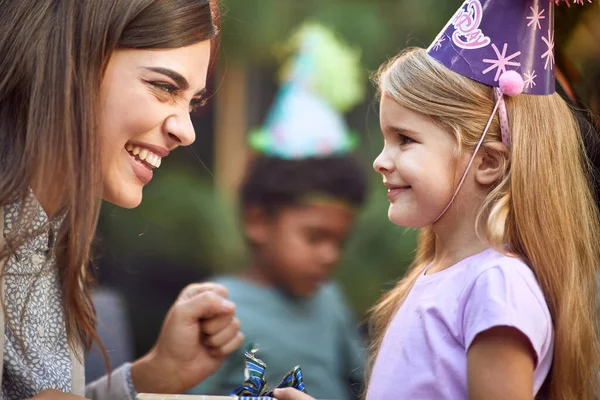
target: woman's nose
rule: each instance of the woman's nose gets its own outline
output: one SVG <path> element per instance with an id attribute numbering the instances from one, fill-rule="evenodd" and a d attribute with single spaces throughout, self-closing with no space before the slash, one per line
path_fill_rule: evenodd
<path id="1" fill-rule="evenodd" d="M 187 112 L 181 112 L 181 113 L 169 116 L 165 122 L 165 128 L 170 140 L 177 146 L 186 146 L 190 145 L 194 142 L 196 137 L 194 127 L 192 123 L 190 114 Z"/>

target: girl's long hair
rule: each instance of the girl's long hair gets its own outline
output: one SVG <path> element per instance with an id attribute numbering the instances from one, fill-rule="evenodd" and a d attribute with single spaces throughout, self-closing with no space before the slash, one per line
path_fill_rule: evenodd
<path id="1" fill-rule="evenodd" d="M 600 247 L 598 214 L 590 186 L 590 167 L 577 124 L 569 107 L 557 94 L 538 96 L 523 94 L 506 100 L 511 132 L 511 149 L 504 175 L 486 198 L 478 216 L 477 231 L 495 249 L 505 252 L 505 245 L 531 268 L 539 281 L 552 317 L 555 336 L 554 357 L 549 384 L 550 399 L 593 399 L 597 394 L 597 374 L 600 369 L 597 333 L 596 296 L 597 269 L 600 265 Z M 433 59 L 423 49 L 409 49 L 382 67 L 377 75 L 380 92 L 390 97 L 406 108 L 426 115 L 456 137 L 460 151 L 473 151 L 494 106 L 494 96 L 491 88 L 455 73 Z M 404 278 L 372 309 L 371 326 L 373 337 L 371 365 L 376 356 L 388 325 L 419 275 L 434 256 L 436 239 L 431 227 L 421 230 L 415 261 Z M 484 142 L 500 141 L 499 122 L 496 116 Z"/>
<path id="2" fill-rule="evenodd" d="M 100 342 L 95 330 L 95 312 L 88 289 L 91 277 L 86 271 L 97 223 L 102 195 L 101 154 L 97 116 L 99 112 L 99 92 L 105 69 L 113 52 L 118 49 L 145 49 L 178 48 L 214 38 L 218 30 L 214 24 L 217 11 L 215 0 L 6 0 L 0 2 L 0 138 L 0 207 L 16 202 L 24 204 L 32 188 L 36 195 L 53 204 L 59 204 L 67 211 L 57 239 L 56 254 L 62 289 L 62 300 L 69 343 L 74 350 L 81 344 L 88 350 L 94 340 Z M 0 260 L 13 254 L 15 249 L 27 239 L 26 230 L 7 238 L 7 244 L 0 252 Z"/>

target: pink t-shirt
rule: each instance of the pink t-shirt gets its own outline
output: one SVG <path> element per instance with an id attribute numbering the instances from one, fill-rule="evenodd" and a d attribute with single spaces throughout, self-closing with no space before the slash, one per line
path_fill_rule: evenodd
<path id="1" fill-rule="evenodd" d="M 516 328 L 528 337 L 537 356 L 534 374 L 534 396 L 538 392 L 550 369 L 553 353 L 553 330 L 551 317 L 541 290 L 533 273 L 528 266 L 519 259 L 506 256 L 491 248 L 465 259 L 445 270 L 429 275 L 420 276 L 386 331 L 372 374 L 367 394 L 367 400 L 428 399 L 449 399 L 454 400 L 467 398 L 467 351 L 476 335 L 490 328 L 498 326 L 508 326 Z"/>

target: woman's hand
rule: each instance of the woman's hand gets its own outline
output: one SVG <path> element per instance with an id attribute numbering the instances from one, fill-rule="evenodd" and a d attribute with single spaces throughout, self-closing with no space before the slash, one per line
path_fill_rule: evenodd
<path id="1" fill-rule="evenodd" d="M 234 317 L 235 305 L 227 299 L 227 291 L 223 286 L 209 283 L 191 285 L 184 289 L 168 313 L 164 321 L 160 336 L 153 349 L 145 356 L 133 364 L 131 369 L 132 379 L 137 391 L 148 393 L 183 393 L 199 383 L 216 371 L 226 357 L 242 344 L 243 336 L 239 331 L 239 321 Z"/>
<path id="2" fill-rule="evenodd" d="M 84 398 L 82 397 L 70 394 L 66 394 L 57 390 L 46 390 L 27 400 L 84 400 Z"/>
<path id="3" fill-rule="evenodd" d="M 274 392 L 274 397 L 279 400 L 315 400 L 314 398 L 308 395 L 293 388 L 287 388 L 285 389 L 276 389 Z"/>

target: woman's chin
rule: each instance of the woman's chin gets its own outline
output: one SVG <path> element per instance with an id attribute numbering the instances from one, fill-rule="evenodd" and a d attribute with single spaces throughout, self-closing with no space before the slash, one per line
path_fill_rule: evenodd
<path id="1" fill-rule="evenodd" d="M 130 209 L 134 208 L 140 205 L 143 195 L 142 190 L 144 186 L 134 187 L 132 185 L 128 185 L 128 187 L 112 188 L 105 189 L 104 193 L 103 200 L 111 203 L 123 208 Z"/>

